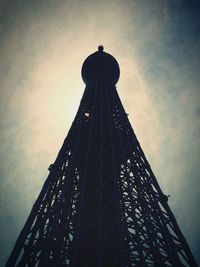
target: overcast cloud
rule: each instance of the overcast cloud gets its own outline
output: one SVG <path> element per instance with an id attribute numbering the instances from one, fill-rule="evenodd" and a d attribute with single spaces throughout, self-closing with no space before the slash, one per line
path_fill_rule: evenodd
<path id="1" fill-rule="evenodd" d="M 171 195 L 169 204 L 198 262 L 200 263 L 200 248 L 199 225 L 200 211 L 199 206 L 200 198 L 199 173 L 200 143 L 199 131 L 200 99 L 199 87 L 200 81 L 199 61 L 200 57 L 200 6 L 198 1 L 140 0 L 93 1 L 35 0 L 0 0 L 0 121 L 1 207 L 0 265 L 4 264 L 43 184 L 47 175 L 47 167 L 53 162 L 74 118 L 84 90 L 84 86 L 80 74 L 81 67 L 85 58 L 96 50 L 99 44 L 103 44 L 106 52 L 110 53 L 118 60 L 121 70 L 121 76 L 117 88 L 132 125 L 164 193 Z"/>

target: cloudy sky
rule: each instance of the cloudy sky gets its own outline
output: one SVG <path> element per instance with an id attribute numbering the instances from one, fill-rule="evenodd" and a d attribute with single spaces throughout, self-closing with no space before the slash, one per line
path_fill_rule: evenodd
<path id="1" fill-rule="evenodd" d="M 99 44 L 103 44 L 106 52 L 110 53 L 118 60 L 121 70 L 121 77 L 117 86 L 119 94 L 130 119 L 131 123 L 164 193 L 171 195 L 169 204 L 176 217 L 180 227 L 188 242 L 196 259 L 200 264 L 200 207 L 200 182 L 199 178 L 200 148 L 200 124 L 199 120 L 200 110 L 200 65 L 200 1 L 189 0 L 104 0 L 100 1 L 88 0 L 0 0 L 0 166 L 1 183 L 0 226 L 0 266 L 4 264 L 39 192 L 47 175 L 47 167 L 53 162 L 74 118 L 84 90 L 80 72 L 84 59 L 96 50 Z"/>

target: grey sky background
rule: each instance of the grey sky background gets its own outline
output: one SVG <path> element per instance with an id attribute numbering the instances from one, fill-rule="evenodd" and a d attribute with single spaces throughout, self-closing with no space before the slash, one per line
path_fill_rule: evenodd
<path id="1" fill-rule="evenodd" d="M 199 178 L 200 152 L 199 118 L 200 112 L 200 94 L 199 90 L 200 78 L 200 1 L 156 0 L 118 0 L 86 1 L 76 0 L 71 1 L 57 0 L 15 0 L 0 0 L 0 166 L 0 196 L 1 200 L 0 207 L 0 266 L 3 266 L 48 174 L 47 168 L 54 160 L 75 116 L 85 87 L 80 76 L 81 67 L 85 58 L 96 50 L 99 44 L 104 44 L 106 52 L 110 53 L 118 60 L 121 70 L 121 77 L 117 86 L 119 94 L 137 136 L 164 193 L 171 195 L 169 203 L 181 229 L 187 240 L 198 263 L 200 263 L 200 228 L 199 224 L 200 212 L 200 182 Z"/>

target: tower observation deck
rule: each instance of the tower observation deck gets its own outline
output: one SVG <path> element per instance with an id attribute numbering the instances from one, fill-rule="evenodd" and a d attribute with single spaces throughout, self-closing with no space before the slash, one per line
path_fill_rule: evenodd
<path id="1" fill-rule="evenodd" d="M 144 267 L 148 266 L 155 267 L 171 266 L 176 267 L 190 266 L 195 267 L 197 266 L 189 247 L 181 232 L 174 216 L 168 205 L 168 198 L 163 193 L 156 179 L 132 128 L 115 87 L 120 75 L 119 65 L 114 57 L 104 51 L 103 47 L 99 46 L 98 51 L 87 57 L 82 67 L 82 77 L 86 87 L 76 115 L 71 127 L 54 163 L 50 165 L 47 179 L 18 238 L 5 267 L 123 267 Z"/>

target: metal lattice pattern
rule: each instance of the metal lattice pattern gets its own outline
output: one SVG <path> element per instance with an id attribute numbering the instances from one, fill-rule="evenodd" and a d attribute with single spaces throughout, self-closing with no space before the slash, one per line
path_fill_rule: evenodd
<path id="1" fill-rule="evenodd" d="M 127 116 L 120 101 L 115 87 L 109 84 L 109 78 L 105 74 L 100 77 L 96 77 L 96 81 L 87 85 L 76 116 L 71 128 L 54 164 L 49 167 L 50 173 L 23 229 L 18 239 L 6 267 L 43 267 L 47 266 L 58 267 L 98 267 L 165 266 L 197 266 L 186 242 L 167 203 L 167 198 L 162 192 L 132 129 Z"/>

